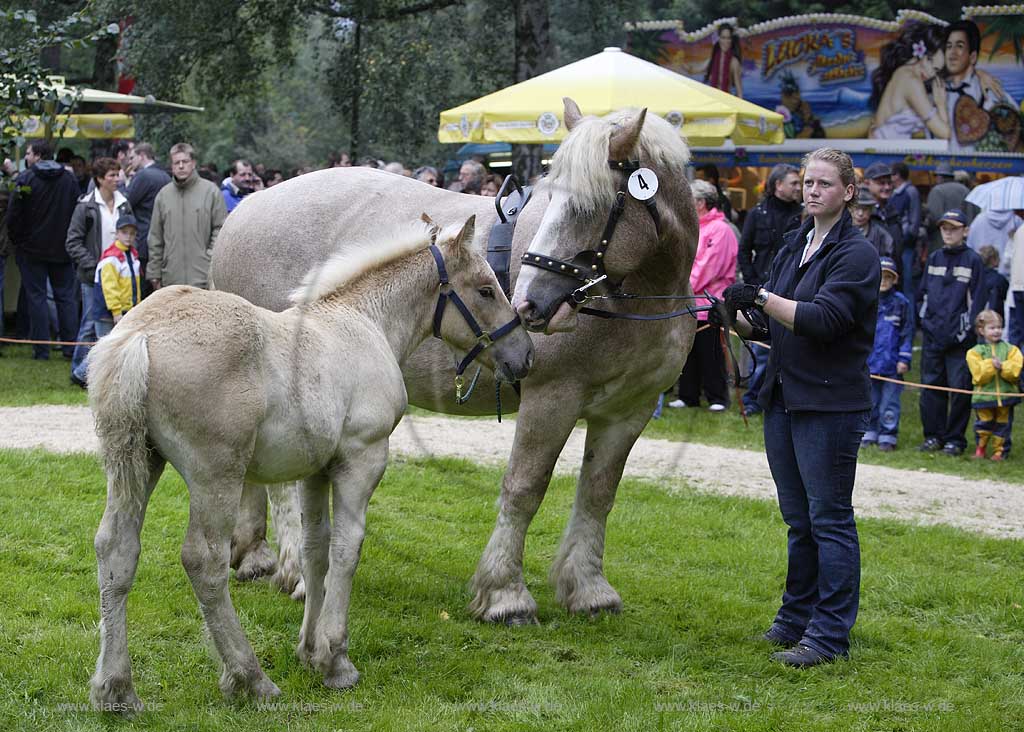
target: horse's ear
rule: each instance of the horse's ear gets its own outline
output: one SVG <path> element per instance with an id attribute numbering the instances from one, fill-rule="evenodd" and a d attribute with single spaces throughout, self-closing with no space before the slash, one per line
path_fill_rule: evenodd
<path id="1" fill-rule="evenodd" d="M 576 102 L 569 97 L 563 97 L 564 113 L 563 117 L 567 130 L 571 131 L 579 123 L 583 116 Z"/>
<path id="2" fill-rule="evenodd" d="M 647 108 L 643 108 L 634 118 L 623 123 L 611 136 L 609 146 L 609 160 L 623 160 L 628 159 L 635 148 L 645 120 Z"/>
<path id="3" fill-rule="evenodd" d="M 469 251 L 475 234 L 475 214 L 468 218 L 461 230 L 454 241 L 454 250 L 457 252 Z"/>
<path id="4" fill-rule="evenodd" d="M 432 244 L 436 243 L 437 236 L 440 230 L 440 226 L 430 218 L 430 216 L 425 212 L 421 214 L 421 220 L 429 227 L 431 240 Z"/>

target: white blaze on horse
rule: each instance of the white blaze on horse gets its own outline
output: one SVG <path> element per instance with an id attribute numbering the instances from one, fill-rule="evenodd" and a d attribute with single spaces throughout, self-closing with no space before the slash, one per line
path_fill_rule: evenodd
<path id="1" fill-rule="evenodd" d="M 95 541 L 99 569 L 101 649 L 91 684 L 91 698 L 97 709 L 136 710 L 141 706 L 133 688 L 127 642 L 126 604 L 140 552 L 140 533 L 148 500 L 168 461 L 183 475 L 190 495 L 190 518 L 181 556 L 223 666 L 220 686 L 226 695 L 274 696 L 280 691 L 261 669 L 232 606 L 228 589 L 230 542 L 244 482 L 265 483 L 300 480 L 306 605 L 297 651 L 301 659 L 322 671 L 327 687 L 352 687 L 359 675 L 348 658 L 347 617 L 353 576 L 359 557 L 368 502 L 386 467 L 389 437 L 408 405 L 400 365 L 432 332 L 460 353 L 468 352 L 509 381 L 525 376 L 534 356 L 532 344 L 486 262 L 472 245 L 473 220 L 441 232 L 418 223 L 400 236 L 343 251 L 304 281 L 300 304 L 280 313 L 261 309 L 235 295 L 181 286 L 163 288 L 135 308 L 89 354 L 89 393 L 108 479 L 107 505 Z"/>
<path id="2" fill-rule="evenodd" d="M 473 577 L 471 612 L 483 621 L 534 622 L 538 608 L 523 579 L 522 562 L 526 531 L 545 494 L 557 458 L 578 419 L 587 420 L 586 448 L 571 516 L 550 573 L 560 603 L 571 612 L 618 611 L 622 599 L 603 575 L 605 526 L 629 451 L 651 416 L 658 394 L 676 381 L 691 346 L 697 322 L 689 316 L 653 321 L 610 320 L 581 314 L 566 301 L 614 291 L 638 295 L 692 295 L 688 279 L 698 237 L 698 223 L 687 178 L 689 152 L 676 129 L 661 118 L 638 111 L 619 111 L 603 118 L 583 117 L 574 102 L 566 100 L 564 120 L 570 131 L 516 222 L 511 254 L 513 301 L 530 329 L 547 335 L 536 335 L 537 360 L 518 396 L 507 388 L 501 397 L 505 411 L 518 411 L 515 439 L 501 489 L 498 521 Z M 246 198 L 228 218 L 217 240 L 211 270 L 214 284 L 271 310 L 287 307 L 286 295 L 302 278 L 309 263 L 327 260 L 339 242 L 373 229 L 381 220 L 427 210 L 443 225 L 475 214 L 479 230 L 487 232 L 498 219 L 494 199 L 455 193 L 363 167 L 312 172 Z M 450 399 L 452 360 L 436 343 L 425 342 L 402 366 L 411 404 L 443 413 L 485 415 L 494 413 L 494 380 L 485 369 L 470 400 L 459 406 Z M 234 541 L 233 563 L 242 579 L 273 568 L 273 558 L 265 544 L 266 500 L 260 487 L 247 486 Z M 298 586 L 298 533 L 286 523 L 274 523 L 282 549 L 275 578 L 288 592 Z M 593 309 L 649 317 L 680 306 L 679 302 L 651 300 L 608 300 Z M 298 514 L 287 505 L 291 491 L 272 488 L 275 520 Z"/>

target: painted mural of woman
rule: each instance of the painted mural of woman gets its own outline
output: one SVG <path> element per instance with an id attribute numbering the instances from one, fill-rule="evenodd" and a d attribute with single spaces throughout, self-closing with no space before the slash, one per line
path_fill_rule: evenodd
<path id="1" fill-rule="evenodd" d="M 732 25 L 727 23 L 723 23 L 717 27 L 717 37 L 712 48 L 711 58 L 704 77 L 704 83 L 721 90 L 734 94 L 739 97 L 743 97 L 741 54 L 738 35 Z"/>
<path id="2" fill-rule="evenodd" d="M 944 32 L 939 26 L 910 21 L 898 38 L 881 49 L 879 66 L 871 74 L 872 88 L 868 106 L 876 112 L 868 136 L 877 139 L 908 139 L 921 132 L 928 137 L 948 139 L 950 134 L 945 85 L 937 75 L 944 67 Z"/>

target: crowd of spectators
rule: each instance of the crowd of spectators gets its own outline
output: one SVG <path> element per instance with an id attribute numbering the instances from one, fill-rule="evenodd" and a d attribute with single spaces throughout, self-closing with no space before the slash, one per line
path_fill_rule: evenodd
<path id="1" fill-rule="evenodd" d="M 116 260 L 120 267 L 138 260 L 139 270 L 120 278 L 129 284 L 137 278 L 140 286 L 127 292 L 136 302 L 163 285 L 182 284 L 206 287 L 213 242 L 226 217 L 246 196 L 315 170 L 309 166 L 285 171 L 238 158 L 222 168 L 213 162 L 200 162 L 193 147 L 185 142 L 174 145 L 163 161 L 149 143 L 117 140 L 102 154 L 89 161 L 65 147 L 55 153 L 47 141 L 30 141 L 23 150 L 24 166 L 7 157 L 0 172 L 0 304 L 8 253 L 12 253 L 22 279 L 16 311 L 16 336 L 34 341 L 33 358 L 49 359 L 52 351 L 45 341 L 86 344 L 94 342 L 103 328 L 102 319 L 114 317 L 102 298 L 100 262 Z M 412 169 L 400 162 L 365 157 L 356 164 L 420 180 L 426 184 L 468 194 L 496 196 L 502 179 L 488 171 L 479 159 L 466 160 L 447 181 L 441 168 L 428 165 Z M 70 362 L 72 382 L 85 388 L 87 345 L 63 345 L 59 349 Z M 344 152 L 329 154 L 325 168 L 353 166 L 352 158 Z M 130 216 L 132 231 L 121 232 L 117 224 Z M 0 316 L 0 338 L 5 334 Z"/>
<path id="2" fill-rule="evenodd" d="M 35 141 L 24 149 L 24 169 L 5 159 L 2 175 L 30 193 L 13 196 L 0 185 L 0 299 L 6 255 L 10 249 L 21 274 L 17 328 L 19 336 L 37 341 L 94 342 L 99 334 L 97 322 L 106 311 L 96 302 L 99 261 L 119 240 L 117 222 L 131 216 L 134 230 L 121 261 L 139 261 L 137 300 L 168 283 L 207 287 L 211 249 L 225 217 L 249 195 L 315 169 L 308 166 L 285 171 L 240 158 L 224 166 L 200 161 L 190 144 L 176 144 L 163 163 L 151 145 L 118 140 L 106 154 L 88 161 L 64 147 L 54 156 L 47 142 Z M 1024 211 L 978 211 L 965 202 L 972 180 L 939 163 L 926 196 L 911 182 L 907 166 L 873 163 L 859 174 L 856 193 L 848 205 L 852 225 L 876 248 L 883 274 L 875 352 L 869 362 L 876 384 L 872 424 L 864 443 L 888 451 L 897 447 L 901 382 L 914 358 L 907 339 L 921 331 L 921 377 L 924 384 L 970 391 L 974 385 L 966 357 L 980 337 L 974 321 L 983 310 L 1006 318 L 1008 344 L 1020 346 L 1024 337 Z M 692 192 L 700 223 L 699 242 L 691 277 L 693 291 L 719 295 L 736 280 L 758 286 L 766 282 L 784 236 L 803 221 L 800 169 L 780 163 L 767 176 L 763 197 L 746 211 L 734 210 L 715 165 L 698 166 Z M 703 396 L 712 411 L 724 411 L 730 402 L 727 363 L 718 326 L 704 322 L 668 407 L 698 407 Z M 429 165 L 414 168 L 369 157 L 356 161 L 341 152 L 328 156 L 325 167 L 367 166 L 466 194 L 496 196 L 502 179 L 473 158 L 446 177 L 441 168 Z M 927 389 L 920 398 L 925 450 L 960 454 L 966 447 L 965 432 L 971 409 L 970 394 Z M 756 397 L 762 386 L 768 349 L 755 343 L 743 402 L 747 413 L 760 411 Z M 60 348 L 71 362 L 71 381 L 84 387 L 86 346 Z M 33 347 L 34 358 L 49 359 L 51 348 L 41 343 Z"/>
<path id="3" fill-rule="evenodd" d="M 862 445 L 888 452 L 897 449 L 904 376 L 912 366 L 914 334 L 921 332 L 920 363 L 922 384 L 936 388 L 921 391 L 920 408 L 924 440 L 918 450 L 959 456 L 967 446 L 966 432 L 973 403 L 988 406 L 984 383 L 1017 384 L 1019 359 L 998 358 L 993 377 L 991 355 L 1023 344 L 1024 335 L 1024 211 L 980 211 L 965 201 L 971 186 L 970 176 L 955 173 L 947 163 L 937 165 L 925 197 L 911 181 L 907 165 L 875 162 L 858 174 L 854 196 L 847 204 L 852 226 L 876 249 L 882 274 L 874 349 L 867 363 L 873 379 L 873 409 Z M 800 170 L 781 163 L 769 172 L 762 199 L 738 217 L 727 204 L 715 166 L 700 167 L 692 188 L 701 229 L 691 279 L 692 290 L 719 296 L 734 280 L 759 287 L 768 280 L 773 261 L 783 246 L 785 233 L 796 229 L 807 216 L 801 202 Z M 702 322 L 669 408 L 698 408 L 703 395 L 711 412 L 723 412 L 729 403 L 726 357 L 717 325 Z M 1004 387 L 991 412 L 979 412 L 975 431 L 976 457 L 985 457 L 984 444 L 997 445 L 991 456 L 994 460 L 1006 459 L 1011 444 L 1003 421 L 1016 399 Z M 769 348 L 755 343 L 743 405 L 747 414 L 761 411 L 756 398 L 762 387 Z M 1007 344 L 992 340 L 993 319 L 1009 323 Z M 987 367 L 970 368 L 968 353 L 987 346 Z M 736 237 L 727 229 L 733 221 L 743 227 Z M 709 277 L 708 262 L 714 262 L 714 274 Z"/>

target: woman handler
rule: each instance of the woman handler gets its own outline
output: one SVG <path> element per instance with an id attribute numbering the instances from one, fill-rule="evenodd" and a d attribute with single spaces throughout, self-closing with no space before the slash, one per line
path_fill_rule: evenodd
<path id="1" fill-rule="evenodd" d="M 866 363 L 873 344 L 880 279 L 879 254 L 854 226 L 846 207 L 855 195 L 855 174 L 849 155 L 827 147 L 809 153 L 804 160 L 803 194 L 808 217 L 802 227 L 787 234 L 764 286 L 733 284 L 724 293 L 726 311 L 740 335 L 768 339 L 772 348 L 758 400 L 765 413 L 764 432 L 766 451 L 784 521 L 788 526 L 788 573 L 781 606 L 764 639 L 786 648 L 771 657 L 793 667 L 808 667 L 848 656 L 850 631 L 856 619 L 859 601 L 860 555 L 852 499 L 859 442 L 866 429 L 871 403 L 870 379 Z"/>

